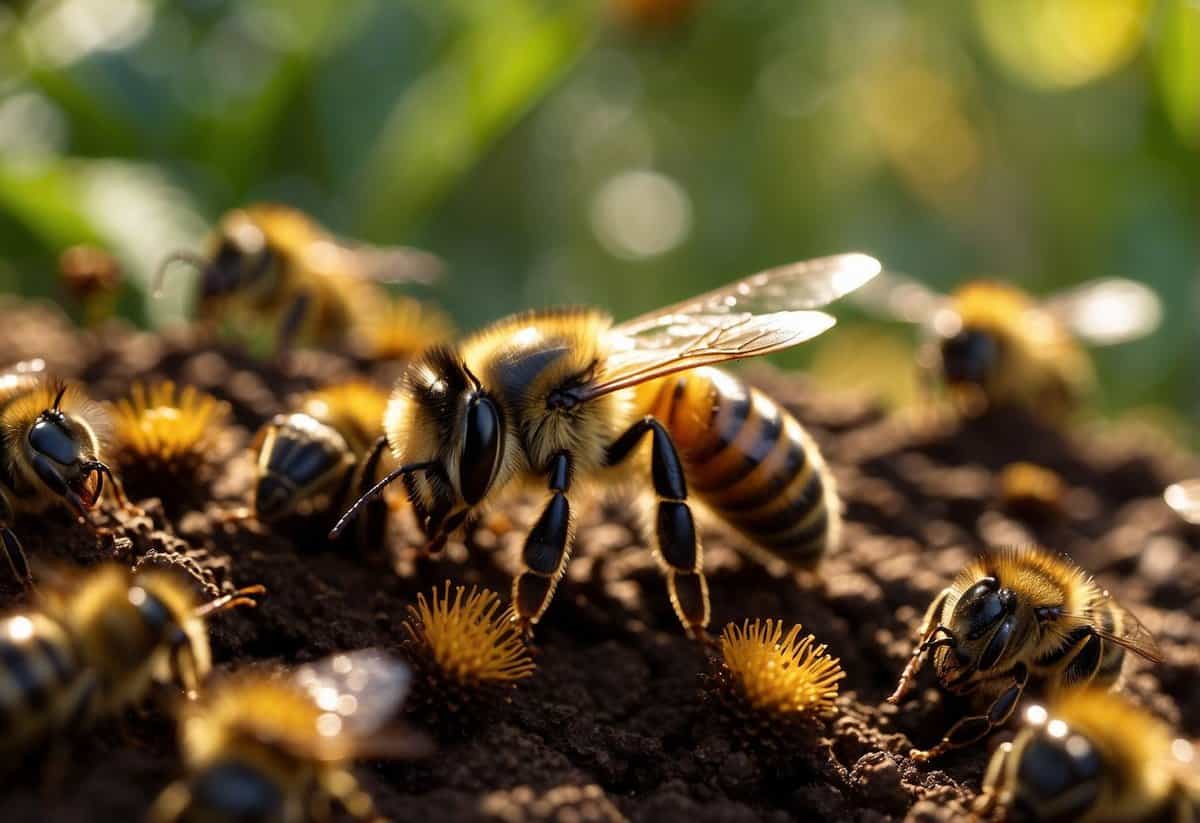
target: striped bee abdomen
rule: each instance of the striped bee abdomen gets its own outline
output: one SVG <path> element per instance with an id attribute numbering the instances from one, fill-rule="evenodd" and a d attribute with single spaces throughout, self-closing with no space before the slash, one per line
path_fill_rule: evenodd
<path id="1" fill-rule="evenodd" d="M 815 442 L 794 417 L 770 398 L 726 373 L 713 368 L 701 368 L 662 380 L 638 394 L 642 411 L 653 414 L 669 429 L 683 460 L 690 489 L 714 512 L 760 549 L 798 568 L 812 568 L 825 552 L 835 547 L 840 530 L 840 511 L 833 480 Z"/>
<path id="2" fill-rule="evenodd" d="M 0 624 L 0 750 L 16 750 L 42 739 L 66 725 L 83 720 L 88 712 L 92 695 L 84 690 L 85 676 L 69 634 L 59 623 L 41 614 L 11 616 Z"/>

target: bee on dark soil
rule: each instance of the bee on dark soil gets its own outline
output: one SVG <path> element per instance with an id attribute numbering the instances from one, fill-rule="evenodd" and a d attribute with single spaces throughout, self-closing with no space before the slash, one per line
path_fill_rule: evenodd
<path id="1" fill-rule="evenodd" d="M 286 676 L 242 673 L 214 685 L 201 699 L 181 707 L 178 730 L 187 776 L 164 791 L 150 812 L 151 823 L 209 823 L 246 820 L 297 823 L 328 820 L 335 801 L 358 821 L 380 821 L 371 797 L 359 787 L 348 766 L 355 757 L 410 757 L 421 753 L 423 743 L 411 733 L 387 728 L 397 715 L 410 687 L 411 674 L 405 665 L 371 649 L 338 654 Z"/>
<path id="2" fill-rule="evenodd" d="M 197 606 L 189 583 L 174 571 L 134 571 L 112 564 L 65 576 L 56 586 L 39 595 L 32 610 L 7 617 L 0 625 L 0 728 L 4 729 L 0 750 L 13 754 L 61 733 L 71 732 L 141 701 L 155 683 L 174 684 L 193 694 L 212 666 L 206 619 L 217 611 L 255 603 L 248 597 L 264 590 L 254 586 Z"/>
<path id="3" fill-rule="evenodd" d="M 1066 687 L 1089 685 L 1103 689 L 1117 684 L 1127 650 L 1153 661 L 1162 660 L 1151 636 L 1137 619 L 1115 601 L 1068 558 L 1030 547 L 995 551 L 976 559 L 932 603 L 920 628 L 919 641 L 889 702 L 898 703 L 908 692 L 927 655 L 932 655 L 938 685 L 953 695 L 970 695 L 983 713 L 958 720 L 933 749 L 912 752 L 913 759 L 928 760 L 952 748 L 973 744 L 1009 720 L 1026 689 L 1051 697 Z"/>
<path id="4" fill-rule="evenodd" d="M 221 220 L 206 256 L 182 251 L 166 258 L 156 280 L 160 286 L 168 264 L 177 261 L 192 263 L 201 273 L 198 319 L 211 327 L 231 318 L 251 327 L 269 323 L 277 328 L 277 353 L 287 350 L 294 341 L 323 346 L 341 345 L 357 322 L 389 297 L 378 286 L 379 282 L 430 281 L 440 273 L 442 263 L 433 255 L 410 248 L 380 248 L 353 243 L 336 237 L 299 210 L 276 204 L 256 204 L 228 212 Z"/>
<path id="5" fill-rule="evenodd" d="M 689 487 L 707 507 L 740 532 L 750 547 L 802 568 L 811 568 L 838 540 L 841 513 L 831 477 L 813 440 L 794 417 L 774 401 L 714 365 L 782 350 L 821 334 L 836 322 L 819 309 L 876 276 L 880 263 L 865 255 L 850 254 L 780 267 L 615 326 L 604 312 L 588 309 L 531 312 L 504 319 L 453 346 L 433 347 L 411 363 L 393 391 L 385 422 L 388 443 L 400 465 L 342 517 L 335 534 L 385 485 L 401 478 L 428 539 L 427 551 L 438 551 L 466 518 L 507 488 L 523 485 L 548 488 L 549 500 L 523 546 L 524 570 L 513 583 L 516 620 L 527 633 L 546 609 L 565 568 L 572 540 L 572 501 L 586 485 L 650 476 L 657 499 L 653 533 L 675 611 L 688 632 L 704 637 L 710 612 L 700 545 L 689 502 Z"/>
<path id="6" fill-rule="evenodd" d="M 366 382 L 354 381 L 334 385 L 308 394 L 300 402 L 298 412 L 276 416 L 258 434 L 254 445 L 257 452 L 257 476 L 253 507 L 254 516 L 263 524 L 276 524 L 290 517 L 328 517 L 320 528 L 327 529 L 342 510 L 375 484 L 387 448 L 381 440 L 388 394 Z M 382 544 L 388 509 L 385 500 L 373 500 L 356 532 L 359 548 L 366 551 Z"/>
<path id="7" fill-rule="evenodd" d="M 100 500 L 107 477 L 121 506 L 132 510 L 117 479 L 101 457 L 102 445 L 101 433 L 108 423 L 101 410 L 76 387 L 47 377 L 41 360 L 19 364 L 0 376 L 0 533 L 8 562 L 15 576 L 30 586 L 32 579 L 21 543 L 11 528 L 17 515 L 45 513 L 56 507 L 66 507 L 83 523 L 92 525 L 87 516 Z"/>
<path id="8" fill-rule="evenodd" d="M 918 366 L 926 382 L 942 382 L 958 410 L 972 415 L 993 407 L 1017 406 L 1056 422 L 1065 418 L 1090 391 L 1094 383 L 1093 365 L 1081 343 L 1099 346 L 1122 343 L 1154 332 L 1162 316 L 1158 297 L 1144 285 L 1124 279 L 1098 279 L 1039 302 L 1009 283 L 987 280 L 970 281 L 947 296 L 934 293 L 916 281 L 888 273 L 859 295 L 858 303 L 891 317 L 926 327 L 931 341 L 921 350 Z"/>
<path id="9" fill-rule="evenodd" d="M 1026 710 L 1024 726 L 1013 742 L 1000 745 L 990 762 L 976 809 L 984 818 L 1020 823 L 1049 823 L 1053 821 L 1087 823 L 1188 823 L 1200 818 L 1200 777 L 1194 744 L 1172 735 L 1162 723 L 1118 695 L 1098 689 L 1070 689 L 1048 706 L 1032 705 Z"/>

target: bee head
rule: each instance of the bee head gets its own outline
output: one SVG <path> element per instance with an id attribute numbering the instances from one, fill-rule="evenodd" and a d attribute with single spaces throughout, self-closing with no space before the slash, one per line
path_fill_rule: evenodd
<path id="1" fill-rule="evenodd" d="M 1082 819 L 1098 800 L 1101 790 L 1101 781 L 1104 765 L 1096 748 L 1083 736 L 1073 731 L 1060 720 L 1045 720 L 1045 711 L 1038 715 L 1041 722 L 1026 731 L 1024 745 L 1020 747 L 1015 768 L 1011 819 L 1016 821 L 1031 820 L 1065 821 Z"/>
<path id="2" fill-rule="evenodd" d="M 51 493 L 64 500 L 80 515 L 96 505 L 103 489 L 104 476 L 112 477 L 108 466 L 97 459 L 97 444 L 93 435 L 80 421 L 62 411 L 63 398 L 67 390 L 65 385 L 59 385 L 52 406 L 39 414 L 27 434 L 28 459 L 37 478 Z"/>
<path id="3" fill-rule="evenodd" d="M 964 592 L 955 604 L 948 623 L 948 628 L 955 641 L 953 647 L 944 651 L 940 658 L 943 664 L 940 668 L 944 674 L 964 678 L 975 671 L 986 672 L 993 669 L 1015 649 L 1023 638 L 1023 627 L 1028 625 L 1020 603 L 1012 590 L 1002 586 L 997 578 L 989 576 L 976 581 Z"/>
<path id="4" fill-rule="evenodd" d="M 202 270 L 201 299 L 219 297 L 262 283 L 272 273 L 275 256 L 262 229 L 245 215 L 235 213 L 224 223 L 215 248 Z"/>
<path id="5" fill-rule="evenodd" d="M 411 400 L 421 418 L 416 425 L 408 425 L 408 437 L 397 438 L 389 431 L 389 440 L 410 439 L 430 430 L 445 453 L 439 455 L 448 467 L 457 467 L 458 490 L 464 502 L 472 506 L 483 499 L 493 484 L 501 468 L 505 428 L 505 417 L 500 403 L 465 363 L 460 353 L 449 347 L 433 347 L 409 367 L 404 381 L 406 402 Z"/>
<path id="6" fill-rule="evenodd" d="M 961 328 L 954 334 L 942 339 L 940 347 L 943 373 L 946 381 L 951 384 L 961 384 L 984 385 L 997 366 L 1000 355 L 999 345 L 995 336 L 989 332 L 970 328 Z"/>
<path id="7" fill-rule="evenodd" d="M 249 763 L 233 759 L 223 759 L 199 772 L 189 782 L 184 812 L 178 819 L 195 820 L 268 820 L 280 818 L 285 805 L 284 793 L 275 781 Z"/>

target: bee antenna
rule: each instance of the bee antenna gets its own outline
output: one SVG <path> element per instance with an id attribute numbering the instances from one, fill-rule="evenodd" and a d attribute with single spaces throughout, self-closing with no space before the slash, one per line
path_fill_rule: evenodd
<path id="1" fill-rule="evenodd" d="M 234 592 L 217 598 L 196 608 L 193 613 L 196 617 L 203 618 L 213 614 L 241 607 L 255 608 L 258 604 L 254 597 L 265 594 L 267 589 L 261 585 L 253 585 L 238 590 Z"/>
<path id="2" fill-rule="evenodd" d="M 466 375 L 473 385 L 474 391 L 479 391 L 483 388 L 481 382 L 467 365 L 465 361 L 462 362 L 462 367 Z"/>
<path id="3" fill-rule="evenodd" d="M 57 381 L 56 386 L 56 394 L 52 406 L 52 410 L 56 412 L 61 412 L 61 404 L 69 385 L 64 381 Z"/>
<path id="4" fill-rule="evenodd" d="M 185 263 L 198 270 L 202 270 L 209 263 L 202 255 L 186 250 L 176 250 L 165 257 L 156 269 L 153 281 L 152 293 L 156 298 L 161 296 L 166 273 L 170 266 L 175 263 Z"/>
<path id="5" fill-rule="evenodd" d="M 431 460 L 403 465 L 391 472 L 374 486 L 357 499 L 341 517 L 329 533 L 329 540 L 337 540 L 346 527 L 357 515 L 360 509 L 382 492 L 388 485 L 405 475 L 419 471 L 427 470 L 437 465 L 436 461 Z"/>

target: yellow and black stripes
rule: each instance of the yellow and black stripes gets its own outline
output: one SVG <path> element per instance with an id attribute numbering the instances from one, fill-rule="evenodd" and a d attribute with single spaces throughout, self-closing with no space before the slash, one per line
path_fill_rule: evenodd
<path id="1" fill-rule="evenodd" d="M 1121 608 L 1109 600 L 1089 606 L 1083 618 L 1086 622 L 1071 631 L 1061 646 L 1042 655 L 1033 662 L 1032 673 L 1041 680 L 1067 687 L 1088 685 L 1099 688 L 1107 688 L 1115 684 L 1119 678 L 1125 657 L 1125 648 L 1103 636 L 1121 636 L 1126 618 Z"/>
<path id="2" fill-rule="evenodd" d="M 16 750 L 57 730 L 85 720 L 91 713 L 96 692 L 90 685 L 92 681 L 81 663 L 70 633 L 58 622 L 43 614 L 14 616 L 0 624 L 0 750 Z"/>
<path id="3" fill-rule="evenodd" d="M 815 443 L 795 418 L 767 396 L 728 374 L 706 367 L 667 379 L 638 396 L 640 401 L 666 425 L 679 448 L 692 490 L 708 507 L 760 548 L 794 566 L 811 568 L 835 541 L 840 520 L 831 478 Z"/>

